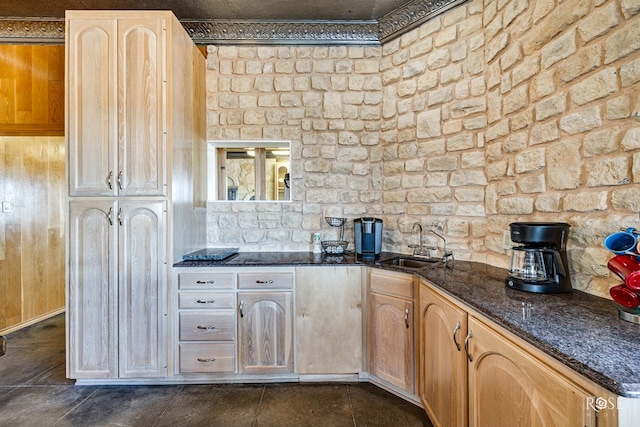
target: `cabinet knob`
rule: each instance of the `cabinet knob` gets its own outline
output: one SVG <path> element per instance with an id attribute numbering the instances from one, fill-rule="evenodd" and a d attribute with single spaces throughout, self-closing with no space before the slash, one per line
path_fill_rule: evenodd
<path id="1" fill-rule="evenodd" d="M 117 179 L 118 186 L 121 191 L 123 189 L 122 180 L 123 176 L 123 172 L 121 170 L 118 174 Z"/>
<path id="2" fill-rule="evenodd" d="M 113 189 L 112 180 L 113 175 L 113 171 L 109 171 L 109 173 L 107 179 L 108 188 L 111 189 Z"/>
<path id="3" fill-rule="evenodd" d="M 256 280 L 256 283 L 259 284 L 273 284 L 274 282 L 274 280 L 268 280 L 264 281 L 260 280 Z"/>
<path id="4" fill-rule="evenodd" d="M 110 207 L 108 212 L 107 214 L 107 218 L 110 225 L 113 226 L 113 216 L 112 218 L 113 213 L 113 209 L 114 208 Z"/>
<path id="5" fill-rule="evenodd" d="M 198 299 L 196 302 L 200 304 L 212 304 L 216 302 L 215 300 L 202 300 Z"/>
<path id="6" fill-rule="evenodd" d="M 212 280 L 204 281 L 199 280 L 195 282 L 198 284 L 214 284 L 215 282 L 215 280 Z"/>
<path id="7" fill-rule="evenodd" d="M 410 328 L 409 321 L 409 310 L 407 307 L 405 310 L 405 317 L 404 317 L 406 328 L 408 329 Z"/>
<path id="8" fill-rule="evenodd" d="M 198 358 L 196 359 L 200 362 L 214 362 L 217 360 L 214 358 Z"/>
<path id="9" fill-rule="evenodd" d="M 198 324 L 197 329 L 204 330 L 213 330 L 217 328 L 214 326 L 205 326 L 199 325 Z"/>
<path id="10" fill-rule="evenodd" d="M 243 305 L 244 303 L 241 299 L 239 306 L 239 313 L 241 318 L 245 317 L 244 316 L 243 311 Z"/>

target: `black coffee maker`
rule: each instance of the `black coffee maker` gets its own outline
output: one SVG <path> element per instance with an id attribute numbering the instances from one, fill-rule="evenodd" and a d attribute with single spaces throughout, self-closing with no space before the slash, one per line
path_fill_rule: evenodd
<path id="1" fill-rule="evenodd" d="M 510 224 L 510 235 L 513 242 L 521 244 L 512 248 L 510 273 L 505 280 L 506 285 L 510 288 L 537 293 L 563 293 L 572 291 L 566 251 L 566 247 L 570 225 L 566 223 L 538 222 L 517 222 Z"/>
<path id="2" fill-rule="evenodd" d="M 354 219 L 354 232 L 356 257 L 361 256 L 363 260 L 374 260 L 380 255 L 382 242 L 382 228 L 383 224 L 381 219 L 368 217 Z"/>

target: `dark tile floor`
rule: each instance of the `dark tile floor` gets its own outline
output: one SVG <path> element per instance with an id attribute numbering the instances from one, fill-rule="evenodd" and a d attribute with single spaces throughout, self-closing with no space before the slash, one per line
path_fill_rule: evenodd
<path id="1" fill-rule="evenodd" d="M 0 358 L 0 426 L 267 426 L 432 426 L 422 409 L 370 384 L 290 384 L 208 385 L 135 386 L 77 386 L 65 377 L 64 314 L 7 335 L 7 354 Z"/>

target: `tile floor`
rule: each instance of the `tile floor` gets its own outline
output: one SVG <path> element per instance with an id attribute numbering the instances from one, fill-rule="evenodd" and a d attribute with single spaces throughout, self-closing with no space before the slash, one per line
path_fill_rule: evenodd
<path id="1" fill-rule="evenodd" d="M 212 385 L 131 386 L 77 386 L 65 376 L 64 316 L 60 315 L 7 335 L 7 354 L 0 358 L 0 426 L 146 426 L 382 426 L 432 426 L 422 409 L 370 384 L 290 384 Z"/>

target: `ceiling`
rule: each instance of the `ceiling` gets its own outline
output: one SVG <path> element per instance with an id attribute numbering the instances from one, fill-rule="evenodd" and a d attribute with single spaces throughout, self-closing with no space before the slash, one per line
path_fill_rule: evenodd
<path id="1" fill-rule="evenodd" d="M 371 44 L 378 45 L 399 36 L 441 13 L 468 0 L 0 0 L 0 42 L 39 43 L 64 43 L 64 10 L 172 10 L 195 42 L 201 44 Z"/>
<path id="2" fill-rule="evenodd" d="M 157 10 L 172 10 L 180 20 L 344 20 L 376 20 L 414 0 L 247 0 L 19 0 L 4 0 L 1 8 L 3 17 L 36 17 L 63 18 L 65 10 L 83 10 L 87 9 L 104 10 L 134 9 Z"/>

